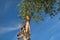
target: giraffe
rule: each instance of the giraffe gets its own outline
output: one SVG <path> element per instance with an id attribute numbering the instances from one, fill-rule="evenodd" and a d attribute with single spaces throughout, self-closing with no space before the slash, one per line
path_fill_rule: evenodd
<path id="1" fill-rule="evenodd" d="M 23 39 L 25 36 L 25 28 L 23 26 L 21 29 L 21 32 L 18 33 L 17 38 L 19 40 L 20 40 L 21 37 Z"/>

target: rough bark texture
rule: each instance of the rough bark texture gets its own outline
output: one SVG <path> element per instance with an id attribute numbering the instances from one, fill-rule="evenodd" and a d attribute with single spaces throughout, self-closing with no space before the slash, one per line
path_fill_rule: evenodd
<path id="1" fill-rule="evenodd" d="M 17 40 L 21 40 L 19 39 L 22 38 L 22 40 L 30 40 L 30 17 L 28 16 L 26 16 L 26 19 L 25 24 L 23 28 L 21 28 L 21 32 L 19 32 L 17 36 L 18 36 L 17 39 Z"/>

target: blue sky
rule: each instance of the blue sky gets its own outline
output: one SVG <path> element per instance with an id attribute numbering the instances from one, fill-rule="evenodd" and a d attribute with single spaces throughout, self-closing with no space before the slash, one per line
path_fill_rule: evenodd
<path id="1" fill-rule="evenodd" d="M 21 3 L 21 0 L 0 0 L 0 40 L 16 40 L 16 37 L 18 36 L 16 36 L 19 31 L 19 30 L 22 25 L 19 25 L 20 20 L 18 16 L 18 10 L 17 5 L 20 1 Z M 59 12 L 57 16 L 56 14 L 55 18 L 54 16 L 52 20 L 49 16 L 44 18 L 46 19 L 44 21 L 39 23 L 40 24 L 36 24 L 33 22 L 31 22 L 31 40 L 60 40 L 60 20 L 58 19 L 60 16 Z"/>

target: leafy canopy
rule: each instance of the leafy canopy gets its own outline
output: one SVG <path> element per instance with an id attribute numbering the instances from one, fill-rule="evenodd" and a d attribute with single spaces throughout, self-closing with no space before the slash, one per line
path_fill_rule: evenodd
<path id="1" fill-rule="evenodd" d="M 20 18 L 25 19 L 27 15 L 31 16 L 31 19 L 35 19 L 33 20 L 37 19 L 38 21 L 38 19 L 43 20 L 43 17 L 41 11 L 43 10 L 45 14 L 49 14 L 51 16 L 55 16 L 55 15 L 58 9 L 59 12 L 60 10 L 60 2 L 58 2 L 55 0 L 23 0 L 21 4 L 20 2 L 18 6 L 19 6 L 20 15 L 19 13 Z M 57 4 L 59 5 L 57 9 L 54 9 L 54 5 Z"/>

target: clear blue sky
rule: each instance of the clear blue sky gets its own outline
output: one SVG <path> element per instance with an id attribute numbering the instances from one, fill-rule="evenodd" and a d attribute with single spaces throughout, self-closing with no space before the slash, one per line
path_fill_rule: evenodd
<path id="1" fill-rule="evenodd" d="M 0 0 L 0 40 L 16 40 L 16 37 L 18 36 L 16 36 L 18 32 L 21 25 L 19 26 L 18 24 L 20 20 L 18 16 L 18 10 L 17 6 L 18 2 L 22 1 L 20 0 Z M 44 18 L 46 19 L 42 22 L 39 23 L 41 24 L 33 24 L 35 23 L 31 22 L 31 40 L 60 40 L 60 20 L 58 19 L 60 16 L 60 14 L 56 15 L 55 18 L 54 16 L 52 20 L 49 16 Z"/>

